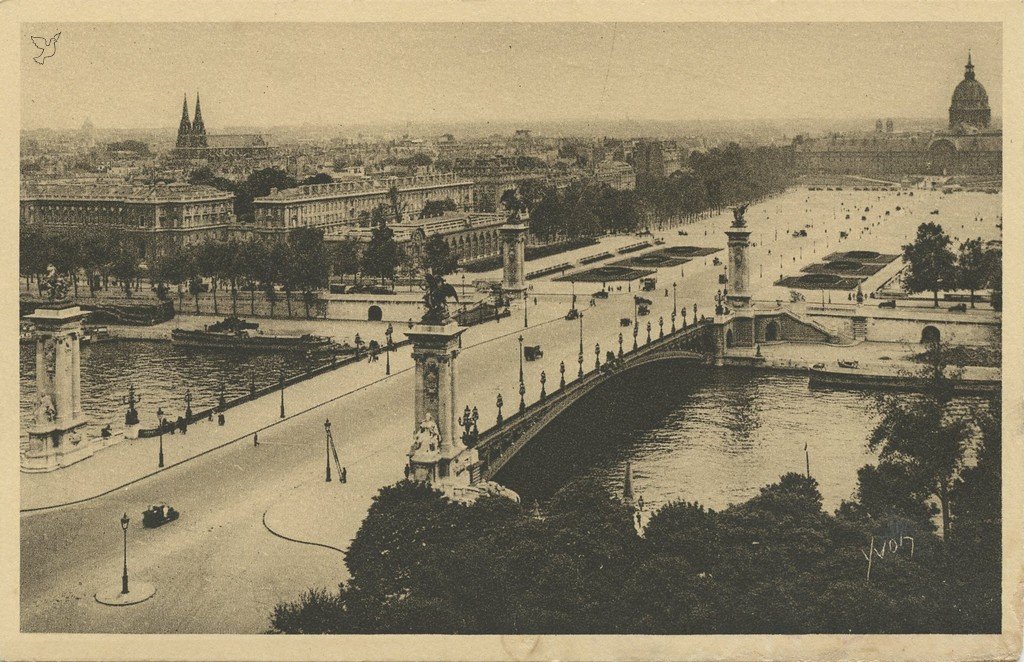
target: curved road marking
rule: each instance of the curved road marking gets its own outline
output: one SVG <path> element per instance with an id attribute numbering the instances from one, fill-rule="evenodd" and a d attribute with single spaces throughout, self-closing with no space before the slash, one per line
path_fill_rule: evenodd
<path id="1" fill-rule="evenodd" d="M 280 533 L 271 528 L 267 523 L 267 514 L 269 509 L 264 511 L 262 518 L 263 527 L 273 535 L 284 540 L 296 543 L 325 548 L 344 554 L 345 553 L 342 549 L 323 543 L 302 540 L 290 537 Z"/>

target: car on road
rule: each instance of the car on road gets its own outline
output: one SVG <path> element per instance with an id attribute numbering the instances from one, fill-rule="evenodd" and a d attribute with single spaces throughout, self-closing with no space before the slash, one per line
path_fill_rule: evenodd
<path id="1" fill-rule="evenodd" d="M 155 528 L 178 519 L 180 513 L 175 509 L 169 505 L 160 503 L 150 506 L 150 508 L 143 512 L 143 526 L 147 528 Z"/>
<path id="2" fill-rule="evenodd" d="M 543 357 L 543 352 L 540 345 L 533 346 L 524 346 L 524 356 L 527 361 L 534 361 L 539 359 Z"/>
<path id="3" fill-rule="evenodd" d="M 603 290 L 600 290 L 593 293 L 593 298 L 598 299 L 608 299 L 609 295 L 607 291 Z"/>
<path id="4" fill-rule="evenodd" d="M 836 363 L 838 363 L 839 367 L 849 369 L 858 369 L 859 365 L 858 361 L 852 360 L 840 360 Z"/>

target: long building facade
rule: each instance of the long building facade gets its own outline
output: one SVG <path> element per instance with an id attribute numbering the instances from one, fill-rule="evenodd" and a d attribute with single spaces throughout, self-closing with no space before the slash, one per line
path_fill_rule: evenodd
<path id="1" fill-rule="evenodd" d="M 324 230 L 325 234 L 344 233 L 347 229 L 365 223 L 365 218 L 379 205 L 391 206 L 389 191 L 392 186 L 397 187 L 399 206 L 404 220 L 418 217 L 426 202 L 451 200 L 459 210 L 468 211 L 474 209 L 474 185 L 472 181 L 450 173 L 380 179 L 367 179 L 308 185 L 282 190 L 273 190 L 268 196 L 257 198 L 253 202 L 256 224 L 261 230 L 285 232 L 296 227 L 316 227 Z"/>
<path id="2" fill-rule="evenodd" d="M 20 200 L 20 222 L 25 225 L 36 224 L 44 228 L 73 232 L 93 227 L 102 227 L 122 230 L 135 241 L 144 259 L 149 259 L 173 245 L 184 246 L 214 238 L 225 238 L 235 226 L 233 194 L 210 187 L 186 184 L 135 185 L 131 184 L 57 184 L 31 183 L 22 185 Z"/>
<path id="3" fill-rule="evenodd" d="M 501 239 L 498 228 L 507 222 L 504 215 L 496 213 L 466 212 L 451 212 L 438 217 L 422 219 L 412 219 L 388 226 L 393 230 L 396 243 L 415 259 L 422 254 L 423 247 L 431 236 L 440 235 L 461 263 L 470 262 L 500 255 Z M 372 228 L 359 227 L 346 230 L 344 234 L 326 235 L 326 241 L 341 241 L 347 239 L 354 239 L 364 244 L 369 242 L 372 235 Z"/>
<path id="4" fill-rule="evenodd" d="M 976 78 L 972 61 L 969 54 L 963 79 L 954 90 L 949 111 L 948 131 L 893 133 L 891 120 L 883 132 L 880 120 L 874 132 L 848 135 L 834 134 L 823 138 L 807 139 L 799 136 L 793 143 L 794 164 L 798 171 L 808 174 L 849 174 L 880 177 L 893 177 L 905 175 L 964 175 L 1000 178 L 1002 171 L 1002 131 L 990 128 L 991 116 L 987 94 L 983 86 Z"/>

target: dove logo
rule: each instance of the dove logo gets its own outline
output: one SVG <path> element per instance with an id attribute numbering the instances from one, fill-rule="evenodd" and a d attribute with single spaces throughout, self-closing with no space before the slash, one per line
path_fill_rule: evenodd
<path id="1" fill-rule="evenodd" d="M 43 65 L 46 59 L 51 57 L 55 54 L 57 42 L 61 33 L 57 32 L 53 37 L 48 40 L 41 37 L 31 37 L 32 42 L 41 52 L 32 59 L 38 64 Z"/>

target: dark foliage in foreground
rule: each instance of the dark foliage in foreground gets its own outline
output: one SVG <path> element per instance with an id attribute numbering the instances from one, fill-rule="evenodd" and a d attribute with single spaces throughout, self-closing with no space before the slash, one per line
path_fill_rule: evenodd
<path id="1" fill-rule="evenodd" d="M 999 627 L 999 414 L 981 422 L 983 437 L 976 466 L 962 471 L 952 491 L 953 516 L 949 541 L 937 538 L 918 485 L 903 482 L 888 467 L 861 474 L 867 505 L 846 502 L 834 516 L 824 512 L 815 480 L 789 473 L 747 502 L 717 512 L 689 503 L 672 503 L 653 515 L 642 539 L 633 528 L 630 511 L 593 481 L 569 484 L 550 501 L 541 518 L 504 498 L 485 498 L 470 506 L 454 504 L 426 486 L 405 482 L 381 490 L 345 558 L 352 578 L 336 592 L 310 591 L 297 602 L 278 605 L 272 617 L 273 633 L 879 633 L 996 632 Z M 907 491 L 882 512 L 870 506 L 880 493 L 895 496 L 902 484 Z"/>

